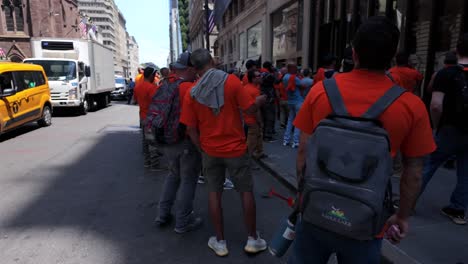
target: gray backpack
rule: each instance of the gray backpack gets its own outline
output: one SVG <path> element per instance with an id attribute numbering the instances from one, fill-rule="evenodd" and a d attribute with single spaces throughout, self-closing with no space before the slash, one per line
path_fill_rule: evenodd
<path id="1" fill-rule="evenodd" d="M 390 144 L 387 132 L 382 126 L 378 118 L 387 108 L 406 91 L 402 87 L 394 86 L 382 97 L 361 117 L 353 117 L 348 114 L 334 78 L 323 81 L 325 90 L 333 110 L 333 114 L 320 122 L 307 144 L 306 168 L 304 176 L 302 212 L 304 221 L 322 229 L 356 240 L 372 240 L 381 232 L 386 221 L 392 212 L 391 195 L 392 195 L 390 178 L 393 172 Z"/>

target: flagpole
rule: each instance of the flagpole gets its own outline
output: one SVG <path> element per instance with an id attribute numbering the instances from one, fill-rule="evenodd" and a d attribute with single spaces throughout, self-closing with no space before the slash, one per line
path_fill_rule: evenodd
<path id="1" fill-rule="evenodd" d="M 208 0 L 205 0 L 205 10 L 206 28 L 206 45 L 206 49 L 210 50 L 210 32 L 209 15 L 209 9 Z"/>

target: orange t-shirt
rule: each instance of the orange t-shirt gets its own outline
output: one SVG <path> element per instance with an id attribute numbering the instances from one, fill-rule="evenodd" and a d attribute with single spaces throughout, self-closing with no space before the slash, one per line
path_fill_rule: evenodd
<path id="1" fill-rule="evenodd" d="M 181 82 L 179 86 L 180 107 L 182 108 L 183 106 L 184 99 L 187 93 L 195 84 L 194 82 Z"/>
<path id="2" fill-rule="evenodd" d="M 152 83 L 151 83 L 144 81 L 136 85 L 136 86 L 134 90 L 134 97 L 140 108 L 140 119 L 142 120 L 146 119 L 147 113 L 152 100 L 153 95 L 154 95 L 157 90 L 158 87 Z"/>
<path id="3" fill-rule="evenodd" d="M 144 82 L 144 75 L 142 74 L 138 74 L 135 79 L 135 87 L 140 83 Z"/>
<path id="4" fill-rule="evenodd" d="M 229 75 L 225 83 L 224 90 L 224 105 L 218 115 L 214 115 L 212 109 L 198 102 L 190 96 L 185 96 L 181 118 L 181 122 L 190 127 L 198 128 L 200 132 L 200 137 L 201 147 L 209 156 L 224 158 L 230 158 L 239 157 L 245 154 L 247 149 L 245 134 L 242 125 L 239 108 L 242 110 L 246 110 L 252 106 L 255 102 L 242 85 L 239 79 L 233 75 Z"/>
<path id="5" fill-rule="evenodd" d="M 392 68 L 389 71 L 392 76 L 397 84 L 406 89 L 410 92 L 414 92 L 414 90 L 423 79 L 424 78 L 422 74 L 418 71 L 409 67 L 401 67 L 397 66 Z"/>
<path id="6" fill-rule="evenodd" d="M 429 154 L 435 150 L 436 146 L 433 139 L 432 132 L 427 111 L 425 106 L 421 99 L 410 93 L 405 93 L 396 101 L 381 115 L 379 119 L 388 133 L 391 145 L 391 151 L 393 156 L 400 150 L 404 156 L 411 157 L 417 157 Z M 393 86 L 392 81 L 383 74 L 374 73 L 363 70 L 353 70 L 352 72 L 339 74 L 335 78 L 347 109 L 351 116 L 361 116 L 389 89 Z M 294 122 L 294 126 L 306 133 L 312 134 L 319 122 L 333 112 L 323 86 L 323 82 L 320 82 L 312 89 L 306 98 Z"/>
<path id="7" fill-rule="evenodd" d="M 260 96 L 260 90 L 258 86 L 254 84 L 250 83 L 249 83 L 243 87 L 246 89 L 251 98 L 255 99 L 254 100 L 259 96 Z M 245 124 L 249 125 L 256 124 L 257 122 L 256 114 L 249 114 L 243 113 L 243 116 Z"/>

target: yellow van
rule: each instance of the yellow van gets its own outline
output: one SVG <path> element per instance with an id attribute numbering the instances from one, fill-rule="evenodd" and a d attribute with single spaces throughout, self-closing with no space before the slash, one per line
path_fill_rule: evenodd
<path id="1" fill-rule="evenodd" d="M 44 71 L 42 67 L 37 65 L 6 62 L 0 62 L 0 134 L 6 131 L 16 128 L 30 122 L 37 121 L 40 126 L 50 126 L 52 123 L 52 108 L 49 85 Z"/>

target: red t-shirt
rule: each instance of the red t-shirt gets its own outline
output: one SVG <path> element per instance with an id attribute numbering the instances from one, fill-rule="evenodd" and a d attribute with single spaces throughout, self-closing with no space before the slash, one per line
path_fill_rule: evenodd
<path id="1" fill-rule="evenodd" d="M 246 89 L 250 97 L 254 99 L 255 100 L 259 95 L 260 97 L 260 90 L 258 86 L 251 83 L 249 83 L 243 87 Z M 243 113 L 244 120 L 245 124 L 249 125 L 256 124 L 257 122 L 256 114 L 247 114 Z"/>
<path id="2" fill-rule="evenodd" d="M 224 90 L 224 105 L 218 115 L 214 115 L 212 109 L 198 102 L 190 96 L 185 96 L 181 118 L 181 122 L 190 127 L 198 128 L 200 132 L 201 149 L 212 157 L 229 158 L 240 157 L 246 153 L 247 148 L 245 134 L 242 125 L 240 113 L 239 109 L 246 110 L 252 106 L 255 102 L 242 85 L 239 79 L 233 75 L 229 75 L 225 83 Z"/>
<path id="3" fill-rule="evenodd" d="M 433 139 L 432 132 L 427 111 L 423 102 L 418 97 L 411 93 L 405 93 L 382 114 L 379 119 L 390 136 L 391 150 L 393 156 L 400 150 L 404 156 L 411 157 L 417 157 L 429 154 L 435 150 L 436 146 Z M 341 94 L 348 111 L 352 116 L 361 116 L 389 89 L 393 86 L 392 81 L 383 74 L 374 73 L 363 70 L 353 70 L 352 72 L 340 74 L 335 77 Z M 318 123 L 332 113 L 332 110 L 323 86 L 323 82 L 320 82 L 310 91 L 303 104 L 294 122 L 294 126 L 306 133 L 312 134 Z"/>
<path id="4" fill-rule="evenodd" d="M 142 81 L 137 85 L 136 86 L 134 90 L 134 97 L 140 108 L 140 119 L 142 120 L 146 119 L 147 113 L 152 100 L 153 95 L 154 95 L 157 90 L 158 87 L 152 83 L 150 83 L 146 81 Z"/>
<path id="5" fill-rule="evenodd" d="M 397 84 L 406 89 L 410 92 L 414 92 L 414 90 L 422 81 L 424 77 L 423 76 L 420 72 L 415 69 L 413 69 L 409 67 L 403 67 L 398 66 L 391 68 L 389 71 L 392 76 Z"/>

